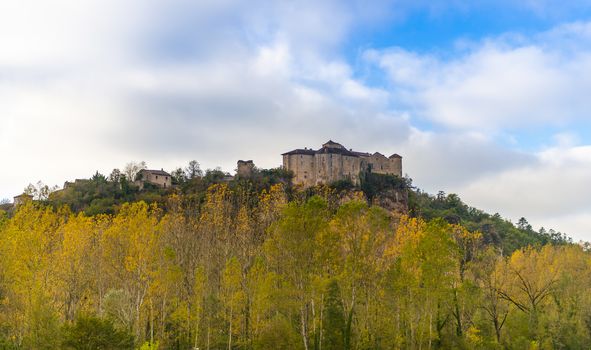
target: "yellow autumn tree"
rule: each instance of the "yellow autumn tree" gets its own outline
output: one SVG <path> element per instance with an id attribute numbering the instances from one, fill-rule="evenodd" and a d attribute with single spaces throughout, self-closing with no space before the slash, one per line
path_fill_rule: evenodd
<path id="1" fill-rule="evenodd" d="M 143 202 L 139 202 L 131 204 L 125 204 L 114 218 L 111 225 L 104 234 L 102 242 L 104 263 L 109 272 L 111 279 L 111 289 L 120 291 L 121 302 L 117 311 L 125 313 L 131 322 L 128 326 L 132 328 L 138 340 L 143 341 L 145 337 L 142 319 L 153 323 L 145 309 L 146 298 L 151 286 L 154 282 L 162 247 L 160 243 L 161 233 L 159 218 L 160 210 L 154 205 L 150 206 Z"/>
<path id="2" fill-rule="evenodd" d="M 75 317 L 79 311 L 91 306 L 93 281 L 93 272 L 95 268 L 92 251 L 97 248 L 94 233 L 94 220 L 82 214 L 71 215 L 65 224 L 60 227 L 61 239 L 61 244 L 56 252 L 54 261 L 56 280 L 54 287 L 56 302 L 61 305 L 60 309 L 63 310 L 63 317 L 69 322 L 74 321 Z"/>
<path id="3" fill-rule="evenodd" d="M 0 315 L 1 321 L 10 328 L 16 343 L 26 348 L 45 349 L 55 348 L 59 339 L 59 327 L 58 308 L 51 292 L 56 281 L 55 276 L 52 272 L 54 265 L 53 257 L 58 249 L 58 229 L 63 219 L 50 208 L 42 208 L 31 202 L 21 205 L 2 232 L 0 243 L 1 271 L 4 294 L 2 301 L 2 311 Z"/>

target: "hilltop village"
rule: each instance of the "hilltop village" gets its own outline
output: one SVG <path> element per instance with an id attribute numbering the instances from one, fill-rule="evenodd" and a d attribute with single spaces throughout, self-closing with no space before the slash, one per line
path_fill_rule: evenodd
<path id="1" fill-rule="evenodd" d="M 371 153 L 355 151 L 346 147 L 339 143 L 329 140 L 317 149 L 307 148 L 291 150 L 282 154 L 282 165 L 274 169 L 263 169 L 256 167 L 254 160 L 238 160 L 234 175 L 216 169 L 203 172 L 196 161 L 192 161 L 187 168 L 178 168 L 170 172 L 160 169 L 148 169 L 144 163 L 129 163 L 122 171 L 115 169 L 107 176 L 98 173 L 87 179 L 77 179 L 65 182 L 62 188 L 50 188 L 44 185 L 29 185 L 24 193 L 14 197 L 13 204 L 4 204 L 0 209 L 9 210 L 28 201 L 35 200 L 49 201 L 55 205 L 67 205 L 75 211 L 82 210 L 89 214 L 110 213 L 116 211 L 119 204 L 128 201 L 162 202 L 170 194 L 204 193 L 211 184 L 224 183 L 233 186 L 245 181 L 260 190 L 281 182 L 289 192 L 302 191 L 320 186 L 363 191 L 370 202 L 378 192 L 384 193 L 383 188 L 396 188 L 393 192 L 379 197 L 383 200 L 389 198 L 383 203 L 376 203 L 391 209 L 396 207 L 398 211 L 407 211 L 405 180 L 402 177 L 402 157 L 396 153 L 388 157 L 378 152 Z"/>
<path id="2" fill-rule="evenodd" d="M 310 148 L 296 149 L 282 154 L 283 161 L 282 169 L 292 174 L 292 183 L 306 188 L 318 185 L 327 185 L 341 181 L 348 181 L 355 186 L 359 186 L 361 178 L 370 173 L 402 177 L 402 157 L 396 153 L 388 157 L 378 152 L 372 153 L 355 151 L 346 148 L 341 144 L 330 140 L 316 150 Z M 146 186 L 170 189 L 177 185 L 179 181 L 174 181 L 175 175 L 161 169 L 140 169 L 131 183 L 143 191 Z M 227 173 L 219 180 L 227 182 L 239 178 L 243 179 L 251 177 L 256 170 L 253 160 L 238 160 L 235 177 Z M 91 179 L 77 179 L 72 182 L 66 181 L 62 189 L 56 191 L 62 191 L 87 182 Z M 14 197 L 14 206 L 34 198 L 30 193 L 24 193 Z"/>
<path id="3" fill-rule="evenodd" d="M 317 150 L 306 148 L 293 150 L 282 154 L 283 160 L 282 168 L 293 174 L 293 183 L 307 188 L 313 186 L 324 184 L 326 185 L 340 181 L 350 181 L 353 185 L 360 186 L 360 178 L 369 173 L 392 175 L 402 177 L 402 157 L 396 153 L 388 157 L 378 152 L 373 153 L 361 152 L 346 149 L 343 145 L 330 140 Z M 142 189 L 146 182 L 163 188 L 172 187 L 172 175 L 162 170 L 145 170 L 140 171 L 136 184 Z M 247 178 L 252 175 L 255 168 L 254 160 L 239 160 L 237 163 L 236 178 Z M 235 177 L 227 177 L 227 182 Z"/>
<path id="4" fill-rule="evenodd" d="M 397 176 L 402 178 L 402 157 L 396 153 L 388 157 L 378 152 L 371 153 L 348 150 L 341 144 L 330 140 L 317 150 L 307 148 L 294 150 L 282 154 L 283 160 L 282 168 L 293 174 L 293 183 L 307 188 L 315 185 L 328 184 L 346 180 L 357 186 L 360 184 L 360 179 L 364 174 L 371 173 Z M 162 170 L 156 170 L 142 169 L 134 183 L 142 190 L 147 183 L 163 188 L 172 188 L 172 175 Z M 225 180 L 229 181 L 235 178 L 247 178 L 252 175 L 255 168 L 254 160 L 238 160 L 235 177 L 225 175 Z"/>

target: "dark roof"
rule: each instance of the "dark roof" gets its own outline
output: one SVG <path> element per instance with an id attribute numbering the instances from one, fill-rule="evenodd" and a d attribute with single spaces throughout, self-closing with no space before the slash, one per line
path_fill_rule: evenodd
<path id="1" fill-rule="evenodd" d="M 371 156 L 371 154 L 366 152 L 362 152 L 352 151 L 353 154 L 358 156 L 367 157 Z"/>
<path id="2" fill-rule="evenodd" d="M 322 145 L 324 147 L 332 146 L 336 146 L 341 148 L 345 148 L 344 147 L 342 144 L 335 142 L 331 140 L 330 140 Z"/>
<path id="3" fill-rule="evenodd" d="M 315 150 L 311 149 L 296 149 L 289 152 L 284 153 L 281 155 L 293 155 L 302 154 L 309 155 L 313 155 L 317 152 Z"/>
<path id="4" fill-rule="evenodd" d="M 358 157 L 358 155 L 353 152 L 348 150 L 344 148 L 323 147 L 314 153 L 319 154 L 340 154 L 348 156 Z"/>
<path id="5" fill-rule="evenodd" d="M 154 170 L 142 169 L 141 172 L 147 172 L 151 173 L 155 175 L 166 176 L 171 176 L 170 174 L 162 170 Z"/>
<path id="6" fill-rule="evenodd" d="M 33 196 L 28 194 L 22 193 L 22 194 L 12 197 L 15 198 L 31 198 L 32 200 Z"/>
<path id="7" fill-rule="evenodd" d="M 338 143 L 331 140 L 329 140 L 319 150 L 307 149 L 309 148 L 301 149 L 296 149 L 289 152 L 284 153 L 281 155 L 304 155 L 327 154 L 340 154 L 348 156 L 357 157 L 368 157 L 372 156 L 372 154 L 365 152 L 359 152 L 351 150 L 347 150 L 345 147 Z M 403 158 L 397 154 L 394 154 L 388 158 Z M 379 152 L 375 152 L 373 155 L 376 156 L 381 156 L 385 158 L 385 156 Z"/>

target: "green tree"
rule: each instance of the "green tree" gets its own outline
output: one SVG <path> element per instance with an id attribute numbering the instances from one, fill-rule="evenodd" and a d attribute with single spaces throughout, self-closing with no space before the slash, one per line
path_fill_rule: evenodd
<path id="1" fill-rule="evenodd" d="M 338 282 L 335 280 L 331 280 L 328 285 L 328 289 L 326 294 L 326 298 L 323 323 L 323 348 L 329 350 L 344 350 L 349 349 L 349 340 L 347 336 L 347 322 L 346 320 Z"/>
<path id="2" fill-rule="evenodd" d="M 287 206 L 282 217 L 271 229 L 271 236 L 265 244 L 265 249 L 271 268 L 280 276 L 286 296 L 299 318 L 299 330 L 304 348 L 308 350 L 310 346 L 310 324 L 311 314 L 316 314 L 315 305 L 312 298 L 312 282 L 315 271 L 318 271 L 318 266 L 315 261 L 317 246 L 316 235 L 327 227 L 328 219 L 327 204 L 325 200 L 316 196 L 302 204 L 292 203 Z"/>
<path id="3" fill-rule="evenodd" d="M 185 170 L 185 174 L 186 178 L 190 180 L 198 177 L 202 177 L 203 176 L 203 172 L 200 167 L 200 164 L 195 160 L 191 160 Z"/>
<path id="4" fill-rule="evenodd" d="M 112 322 L 108 319 L 104 319 L 93 316 L 83 316 L 78 318 L 73 326 L 66 326 L 64 329 L 64 339 L 62 344 L 65 349 L 86 350 L 122 350 L 134 348 L 134 339 L 132 335 L 125 331 L 115 328 Z"/>

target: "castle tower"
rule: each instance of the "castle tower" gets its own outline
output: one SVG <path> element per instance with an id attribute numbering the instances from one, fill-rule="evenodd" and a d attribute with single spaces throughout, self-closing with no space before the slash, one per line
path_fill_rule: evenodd
<path id="1" fill-rule="evenodd" d="M 244 160 L 239 160 L 237 163 L 237 176 L 241 178 L 246 178 L 251 177 L 254 169 L 254 164 L 252 160 L 242 161 Z"/>
<path id="2" fill-rule="evenodd" d="M 336 142 L 330 140 L 317 150 L 307 148 L 294 150 L 283 154 L 283 167 L 287 170 L 292 171 L 294 175 L 294 183 L 307 187 L 319 184 L 328 184 L 342 180 L 349 180 L 354 184 L 359 185 L 361 174 L 367 172 L 390 175 L 402 176 L 402 158 L 397 154 L 387 157 L 378 152 L 372 154 L 365 152 L 357 152 L 347 148 Z"/>

